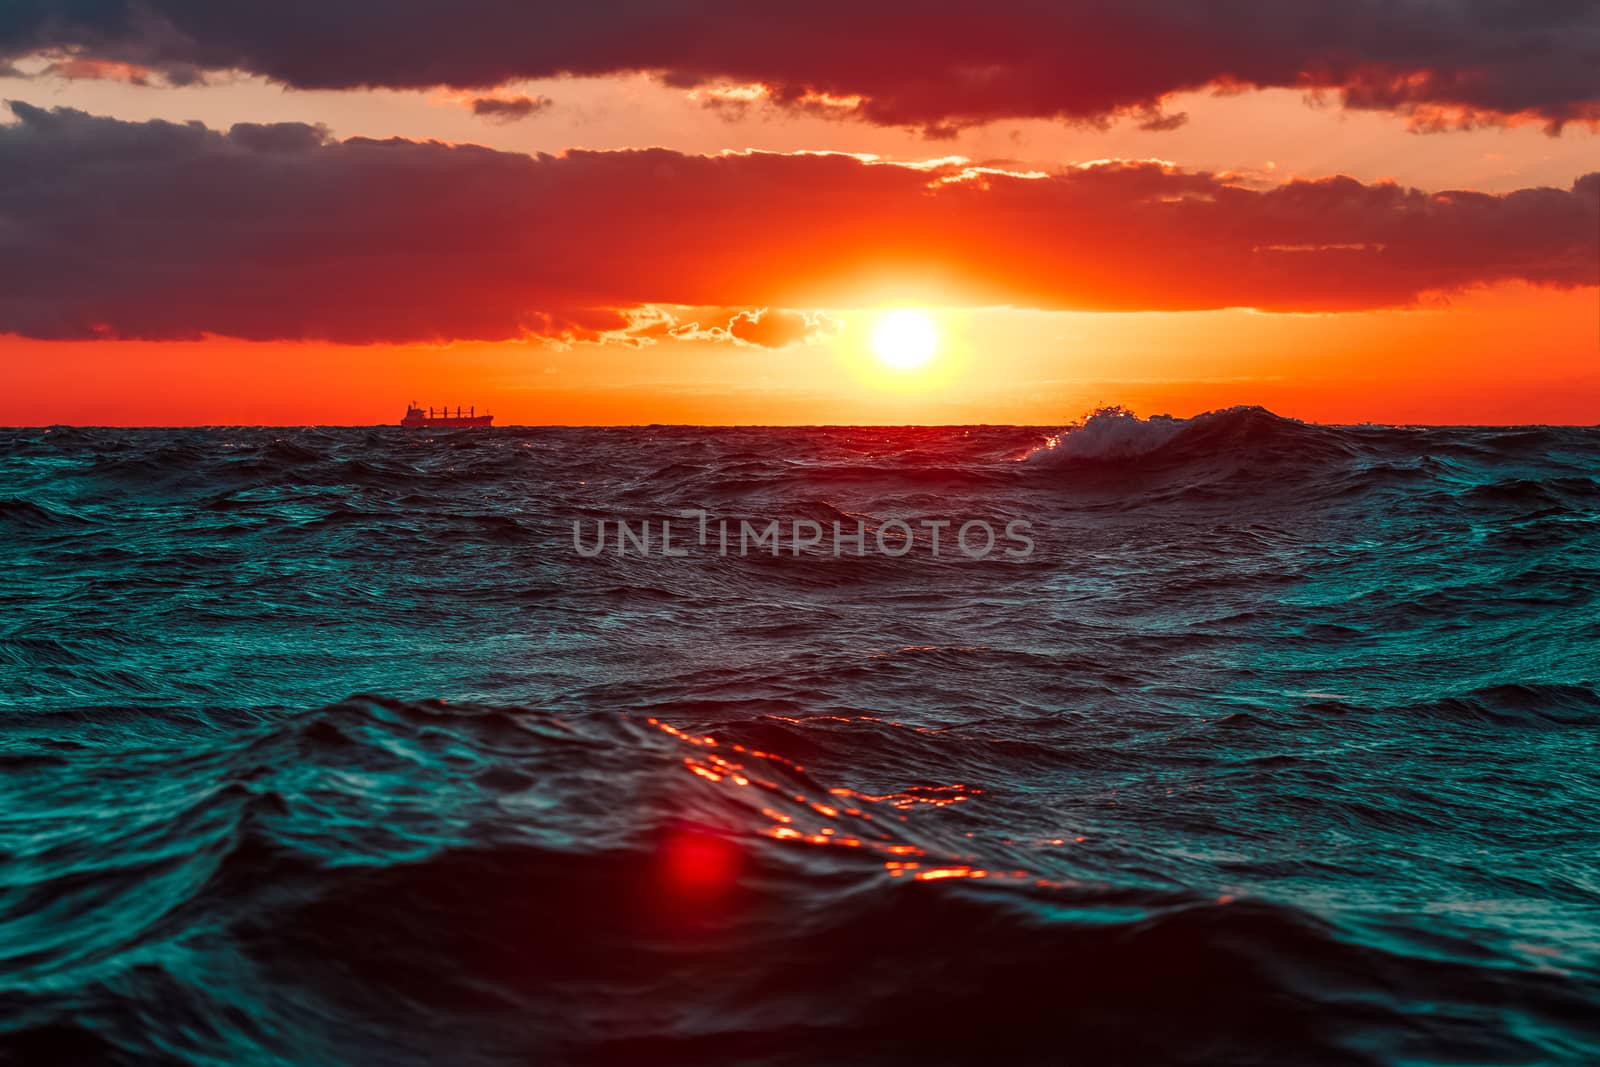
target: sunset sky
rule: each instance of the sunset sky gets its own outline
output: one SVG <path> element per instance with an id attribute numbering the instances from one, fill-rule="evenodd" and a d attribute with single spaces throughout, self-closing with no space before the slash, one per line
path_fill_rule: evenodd
<path id="1" fill-rule="evenodd" d="M 1067 422 L 1102 403 L 1181 415 L 1243 403 L 1314 421 L 1600 423 L 1600 6 L 1579 3 L 1006 3 L 588 3 L 561 8 L 503 0 L 287 3 L 232 10 L 191 0 L 88 4 L 38 0 L 0 9 L 0 16 L 0 322 L 0 424 L 396 423 L 409 400 L 492 409 L 499 423 Z M 930 332 L 930 351 L 897 361 L 879 326 L 896 311 Z"/>

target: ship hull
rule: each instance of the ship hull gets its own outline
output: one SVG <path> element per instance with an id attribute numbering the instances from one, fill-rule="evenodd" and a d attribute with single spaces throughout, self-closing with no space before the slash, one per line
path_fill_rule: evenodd
<path id="1" fill-rule="evenodd" d="M 466 417 L 408 417 L 400 423 L 401 428 L 420 429 L 437 429 L 491 427 L 493 419 L 492 415 Z"/>

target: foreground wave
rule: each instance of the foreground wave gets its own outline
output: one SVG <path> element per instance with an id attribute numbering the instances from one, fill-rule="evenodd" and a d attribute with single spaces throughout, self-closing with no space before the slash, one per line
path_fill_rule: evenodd
<path id="1" fill-rule="evenodd" d="M 1600 794 L 1592 739 L 1600 720 L 1600 430 L 1318 427 L 1242 408 L 1189 420 L 1141 420 L 1114 410 L 1061 429 L 523 430 L 422 435 L 367 430 L 7 431 L 0 435 L 0 554 L 12 579 L 0 594 L 0 1063 L 264 1063 L 1529 1062 L 1591 1063 L 1600 1053 Z M 1040 550 L 1027 559 L 793 556 L 578 559 L 566 540 L 574 517 L 658 518 L 684 507 L 782 519 L 976 514 L 1033 523 Z"/>
<path id="2" fill-rule="evenodd" d="M 770 735 L 774 725 L 757 719 L 716 738 L 621 714 L 562 719 L 532 710 L 359 699 L 298 716 L 211 714 L 203 727 L 177 712 L 96 710 L 98 729 L 131 737 L 199 732 L 205 743 L 107 756 L 73 744 L 6 762 L 17 801 L 46 786 L 55 824 L 12 861 L 5 911 L 8 1019 L 1 1049 L 57 1062 L 62 1050 L 124 1061 L 485 1062 L 531 1054 L 614 1062 L 716 1060 L 791 1062 L 1074 1056 L 1209 1062 L 1247 1058 L 1366 1062 L 1374 1053 L 1455 1050 L 1509 1061 L 1539 1056 L 1538 1024 L 1581 1049 L 1597 1039 L 1592 982 L 1525 946 L 1494 947 L 1445 928 L 1409 934 L 1247 895 L 1206 897 L 1161 877 L 1102 878 L 1089 839 L 1021 840 L 955 832 L 940 812 L 983 793 L 962 783 L 877 796 L 826 784 L 802 766 L 733 738 Z M 145 790 L 137 808 L 117 803 L 131 781 Z M 837 724 L 869 750 L 875 733 Z M 49 714 L 29 728 L 54 736 Z"/>

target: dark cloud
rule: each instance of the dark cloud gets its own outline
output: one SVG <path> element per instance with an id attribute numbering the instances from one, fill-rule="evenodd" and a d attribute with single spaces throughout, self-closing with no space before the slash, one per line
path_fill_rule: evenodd
<path id="1" fill-rule="evenodd" d="M 1181 127 L 1188 122 L 1188 114 L 1184 112 L 1165 114 L 1158 111 L 1152 111 L 1141 116 L 1138 122 L 1138 127 L 1143 130 L 1157 132 L 1170 131 Z"/>
<path id="2" fill-rule="evenodd" d="M 718 82 L 763 83 L 783 105 L 804 108 L 823 98 L 850 103 L 822 110 L 946 133 L 961 126 L 1012 117 L 1054 117 L 1097 122 L 1120 112 L 1149 117 L 1170 92 L 1218 85 L 1321 89 L 1341 93 L 1347 106 L 1409 112 L 1424 127 L 1528 114 L 1551 124 L 1600 117 L 1600 5 L 1588 0 L 1344 0 L 1338 4 L 1248 0 L 1198 4 L 1190 0 L 994 0 L 980 5 L 904 0 L 756 4 L 743 0 L 589 0 L 581 4 L 528 3 L 523 0 L 290 0 L 272 4 L 208 0 L 13 0 L 0 7 L 0 58 L 53 48 L 156 68 L 248 71 L 302 88 L 450 86 L 478 90 L 526 77 L 649 71 L 682 88 Z"/>
<path id="3" fill-rule="evenodd" d="M 997 169 L 890 165 L 839 155 L 728 154 L 704 158 L 658 149 L 531 156 L 435 142 L 332 140 L 324 129 L 297 124 L 240 125 L 223 134 L 195 124 L 122 121 L 13 103 L 18 122 L 0 126 L 0 330 L 36 337 L 186 338 L 211 333 L 254 339 L 318 338 L 349 342 L 497 339 L 533 334 L 581 339 L 635 327 L 642 306 L 740 308 L 850 307 L 896 299 L 1068 309 L 1202 309 L 1244 305 L 1270 310 L 1344 310 L 1411 305 L 1423 294 L 1507 280 L 1566 287 L 1597 284 L 1600 173 L 1580 179 L 1572 189 L 1532 188 L 1501 195 L 1417 190 L 1338 177 L 1261 189 L 1151 163 L 1105 164 L 1034 178 Z M 726 318 L 728 333 L 766 344 L 799 327 L 787 312 Z"/>
<path id="4" fill-rule="evenodd" d="M 500 97 L 486 96 L 473 98 L 470 102 L 472 113 L 476 116 L 499 122 L 510 122 L 522 120 L 548 108 L 552 102 L 547 98 L 520 95 L 512 97 Z"/>

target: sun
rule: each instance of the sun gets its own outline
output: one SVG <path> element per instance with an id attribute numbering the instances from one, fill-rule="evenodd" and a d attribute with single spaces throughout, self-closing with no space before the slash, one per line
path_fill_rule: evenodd
<path id="1" fill-rule="evenodd" d="M 935 325 L 925 313 L 912 309 L 899 309 L 884 314 L 879 320 L 872 334 L 872 348 L 879 361 L 888 367 L 904 370 L 914 369 L 925 365 L 934 355 L 939 343 L 939 336 Z"/>

